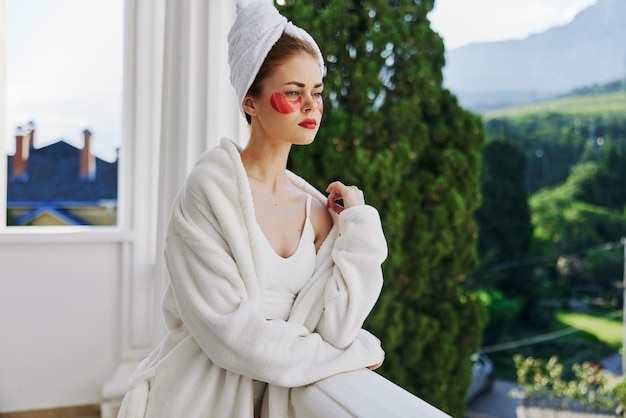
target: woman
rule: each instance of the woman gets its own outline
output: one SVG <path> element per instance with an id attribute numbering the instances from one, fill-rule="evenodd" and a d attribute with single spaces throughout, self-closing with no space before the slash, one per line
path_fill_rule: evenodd
<path id="1" fill-rule="evenodd" d="M 297 415 L 289 403 L 289 388 L 306 385 L 335 374 L 367 367 L 375 370 L 385 357 L 378 339 L 361 328 L 378 297 L 382 286 L 381 265 L 388 253 L 377 210 L 365 204 L 361 190 L 334 181 L 327 187 L 328 198 L 285 168 L 291 145 L 307 145 L 314 140 L 322 117 L 323 63 L 319 48 L 307 33 L 290 23 L 266 2 L 238 3 L 238 15 L 229 35 L 229 59 L 233 84 L 250 128 L 250 137 L 244 150 L 228 139 L 199 158 L 173 206 L 165 252 L 170 281 L 162 304 L 168 332 L 164 340 L 137 368 L 120 411 L 119 417 L 284 417 Z"/>

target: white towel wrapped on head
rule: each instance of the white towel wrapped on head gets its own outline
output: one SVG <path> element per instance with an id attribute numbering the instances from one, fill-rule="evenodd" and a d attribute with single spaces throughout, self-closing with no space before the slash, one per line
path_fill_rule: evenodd
<path id="1" fill-rule="evenodd" d="M 229 48 L 228 59 L 230 67 L 230 79 L 238 97 L 240 109 L 243 114 L 242 102 L 266 57 L 273 46 L 284 33 L 303 40 L 311 44 L 317 53 L 317 57 L 320 68 L 324 72 L 324 63 L 320 49 L 312 37 L 304 30 L 296 26 L 279 13 L 277 9 L 267 2 L 256 0 L 237 0 L 237 17 L 228 35 Z"/>

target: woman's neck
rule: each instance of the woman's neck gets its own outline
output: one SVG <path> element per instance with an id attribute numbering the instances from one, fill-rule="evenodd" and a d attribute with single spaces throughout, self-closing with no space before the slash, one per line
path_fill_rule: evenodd
<path id="1" fill-rule="evenodd" d="M 242 162 L 248 176 L 274 190 L 279 189 L 287 181 L 286 172 L 287 161 L 291 145 L 289 144 L 277 144 L 267 140 L 257 139 L 251 137 L 246 147 L 242 150 L 241 154 Z"/>

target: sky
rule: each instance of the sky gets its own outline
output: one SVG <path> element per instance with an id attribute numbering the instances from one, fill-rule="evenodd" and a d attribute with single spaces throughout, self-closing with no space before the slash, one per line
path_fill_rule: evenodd
<path id="1" fill-rule="evenodd" d="M 534 33 L 540 33 L 552 27 L 561 26 L 571 22 L 577 13 L 589 6 L 595 4 L 598 0 L 436 0 L 434 9 L 429 15 L 432 28 L 437 31 L 444 40 L 447 50 L 451 50 L 471 43 L 518 39 L 522 39 Z"/>
<path id="2" fill-rule="evenodd" d="M 120 146 L 121 128 L 122 50 L 123 0 L 8 0 L 6 101 L 7 106 L 5 142 L 8 154 L 14 153 L 16 129 L 32 120 L 36 124 L 35 144 L 37 148 L 62 139 L 80 149 L 83 144 L 83 129 L 89 129 L 92 133 L 92 141 L 95 153 L 100 157 L 110 160 L 114 159 L 116 148 Z"/>
<path id="3" fill-rule="evenodd" d="M 37 126 L 35 147 L 44 146 L 62 139 L 78 148 L 82 147 L 83 129 L 90 129 L 95 152 L 99 157 L 112 160 L 121 141 L 122 35 L 123 0 L 8 0 L 7 57 L 7 107 L 5 141 L 7 152 L 11 155 L 14 151 L 16 127 L 33 120 Z M 448 50 L 474 42 L 521 39 L 531 34 L 569 23 L 579 11 L 595 3 L 598 0 L 436 0 L 435 8 L 429 15 L 431 25 L 442 37 Z"/>

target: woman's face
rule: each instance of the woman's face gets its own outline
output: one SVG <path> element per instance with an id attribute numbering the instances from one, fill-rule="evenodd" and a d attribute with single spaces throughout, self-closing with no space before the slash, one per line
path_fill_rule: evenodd
<path id="1" fill-rule="evenodd" d="M 254 133 L 263 133 L 269 140 L 286 141 L 292 144 L 308 144 L 313 141 L 319 128 L 323 112 L 322 89 L 323 91 L 322 75 L 316 59 L 307 53 L 298 53 L 274 69 L 271 75 L 263 81 L 261 96 L 254 98 L 248 96 L 244 102 L 244 108 L 248 100 L 252 100 L 253 108 L 245 108 L 252 117 L 251 129 Z"/>

